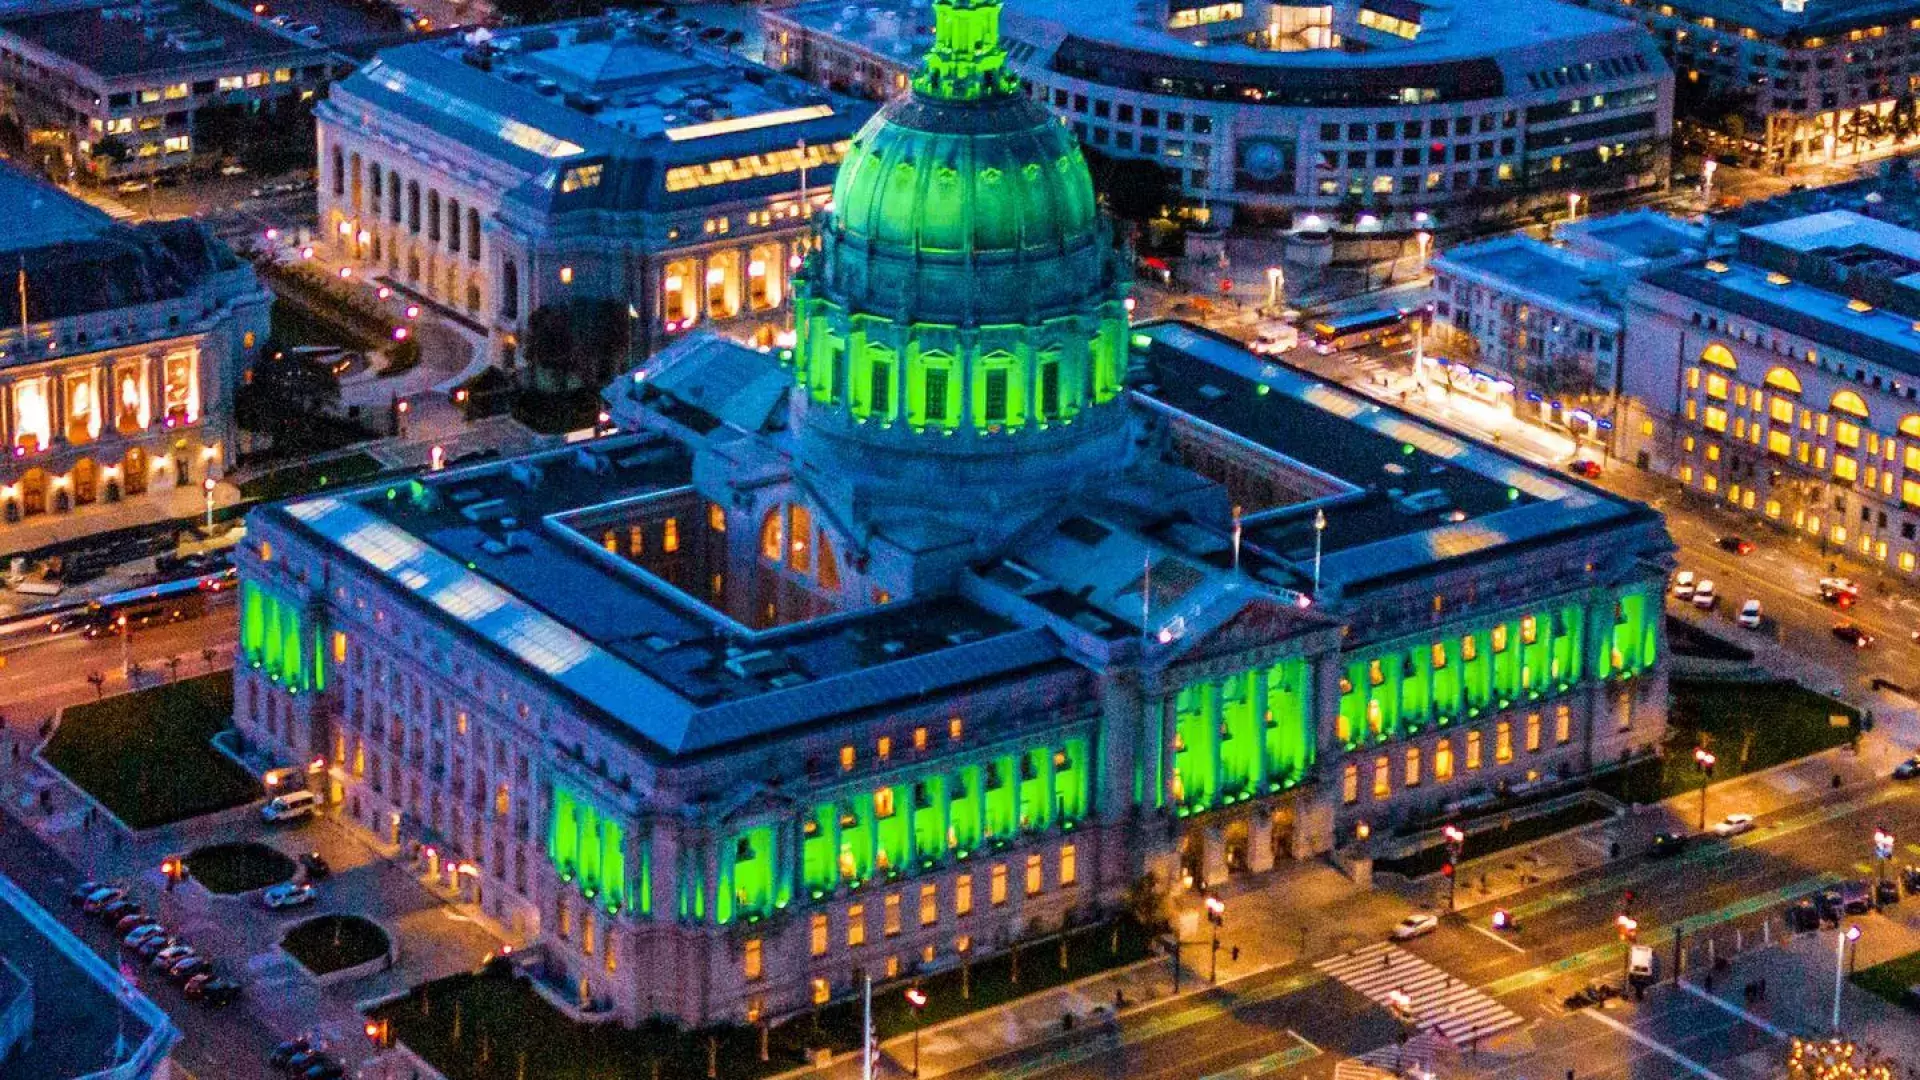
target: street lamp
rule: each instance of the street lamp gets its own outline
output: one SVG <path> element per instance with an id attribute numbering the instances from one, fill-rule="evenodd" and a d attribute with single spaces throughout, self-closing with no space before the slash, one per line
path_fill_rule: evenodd
<path id="1" fill-rule="evenodd" d="M 1886 876 L 1885 872 L 1887 861 L 1893 856 L 1895 845 L 1895 836 L 1883 827 L 1876 827 L 1873 834 L 1874 853 L 1877 861 L 1877 883 L 1883 883 Z"/>
<path id="2" fill-rule="evenodd" d="M 1455 909 L 1455 897 L 1457 888 L 1458 864 L 1463 850 L 1465 835 L 1457 826 L 1449 824 L 1443 830 L 1447 848 L 1447 861 L 1443 868 L 1448 884 L 1448 911 L 1450 915 Z"/>
<path id="3" fill-rule="evenodd" d="M 1717 162 L 1710 157 L 1704 160 L 1702 167 L 1703 191 L 1703 201 L 1711 206 L 1714 176 L 1717 169 Z"/>
<path id="4" fill-rule="evenodd" d="M 1424 272 L 1427 268 L 1433 237 L 1429 231 L 1422 230 L 1415 232 L 1415 238 L 1419 252 L 1420 270 Z"/>
<path id="5" fill-rule="evenodd" d="M 922 1012 L 928 1001 L 928 995 L 915 985 L 905 990 L 905 997 L 911 1008 L 914 1023 L 912 1065 L 912 1076 L 916 1077 L 920 1076 L 920 1033 Z"/>
<path id="6" fill-rule="evenodd" d="M 1269 293 L 1267 302 L 1268 306 L 1276 312 L 1281 308 L 1282 298 L 1285 280 L 1283 268 L 1276 266 L 1271 266 L 1266 269 L 1266 275 Z"/>
<path id="7" fill-rule="evenodd" d="M 1701 791 L 1701 798 L 1699 822 L 1699 830 L 1705 832 L 1707 821 L 1707 809 L 1708 791 L 1717 757 L 1701 746 L 1694 751 L 1694 759 L 1703 776 Z"/>
<path id="8" fill-rule="evenodd" d="M 1576 221 L 1578 210 L 1578 206 L 1582 196 L 1576 192 L 1569 192 L 1567 197 L 1569 210 L 1568 222 Z"/>
<path id="9" fill-rule="evenodd" d="M 1205 907 L 1212 930 L 1209 983 L 1217 983 L 1217 969 L 1218 957 L 1221 947 L 1219 936 L 1224 921 L 1225 903 L 1218 896 L 1210 895 L 1205 898 Z"/>
<path id="10" fill-rule="evenodd" d="M 131 676 L 131 666 L 130 645 L 132 628 L 126 615 L 122 614 L 114 621 L 122 639 L 122 648 L 123 674 L 130 682 Z"/>
<path id="11" fill-rule="evenodd" d="M 213 478 L 205 477 L 202 483 L 205 501 L 206 531 L 210 537 L 213 529 L 214 501 L 215 491 L 217 484 Z"/>
<path id="12" fill-rule="evenodd" d="M 1831 1023 L 1836 1033 L 1840 1027 L 1841 996 L 1845 973 L 1844 966 L 1849 947 L 1855 944 L 1861 935 L 1861 931 L 1857 924 L 1849 926 L 1845 932 L 1836 935 L 1836 962 Z"/>

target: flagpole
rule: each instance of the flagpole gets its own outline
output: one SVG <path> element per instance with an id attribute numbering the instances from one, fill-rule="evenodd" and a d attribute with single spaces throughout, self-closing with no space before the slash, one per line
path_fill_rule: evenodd
<path id="1" fill-rule="evenodd" d="M 1141 629 L 1143 638 L 1149 635 L 1151 580 L 1151 552 L 1149 549 L 1143 557 L 1143 571 L 1141 605 Z"/>
<path id="2" fill-rule="evenodd" d="M 1313 592 L 1316 599 L 1320 588 L 1322 552 L 1322 538 L 1327 524 L 1323 509 L 1317 508 L 1314 521 L 1315 546 L 1313 572 Z"/>
<path id="3" fill-rule="evenodd" d="M 874 1058 L 874 1044 L 872 1024 L 872 982 L 870 973 L 862 971 L 862 1080 L 874 1080 L 875 1063 Z"/>
<path id="4" fill-rule="evenodd" d="M 1232 507 L 1232 530 L 1233 570 L 1237 573 L 1240 568 L 1240 564 L 1242 540 L 1242 514 L 1241 507 L 1237 504 Z"/>

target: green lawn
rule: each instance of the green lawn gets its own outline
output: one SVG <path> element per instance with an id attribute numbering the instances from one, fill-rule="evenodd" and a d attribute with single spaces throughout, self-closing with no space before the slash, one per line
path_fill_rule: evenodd
<path id="1" fill-rule="evenodd" d="M 1788 681 L 1736 682 L 1673 679 L 1668 739 L 1663 758 L 1611 772 L 1595 781 L 1595 787 L 1630 802 L 1650 802 L 1699 789 L 1702 777 L 1693 760 L 1694 749 L 1703 745 L 1716 755 L 1715 782 L 1769 768 L 1848 743 L 1858 722 L 1857 710 Z M 1833 727 L 1829 718 L 1836 714 L 1848 717 L 1848 726 Z"/>
<path id="2" fill-rule="evenodd" d="M 695 1080 L 706 1076 L 708 1039 L 718 1041 L 719 1076 L 757 1079 L 802 1065 L 805 1047 L 825 1045 L 840 1053 L 858 1046 L 859 1002 L 843 1002 L 782 1023 L 769 1031 L 769 1062 L 758 1060 L 759 1033 L 751 1027 L 728 1027 L 690 1033 L 655 1023 L 628 1030 L 615 1025 L 577 1026 L 551 1007 L 505 965 L 493 963 L 483 973 L 454 976 L 418 987 L 411 995 L 380 1008 L 375 1014 L 391 1022 L 396 1036 L 451 1080 L 486 1080 L 507 1075 L 530 1080 L 598 1080 L 603 1077 L 648 1077 L 657 1061 L 661 1080 Z M 970 997 L 961 998 L 962 972 L 945 971 L 920 982 L 930 1001 L 921 1022 L 932 1024 L 1145 957 L 1149 938 L 1132 923 L 1119 923 L 1117 951 L 1113 926 L 1088 927 L 1070 935 L 1064 971 L 1057 941 L 1030 945 L 1021 952 L 1018 984 L 1013 983 L 1013 960 L 1005 954 L 972 965 L 965 977 Z M 873 1021 L 882 1040 L 910 1031 L 913 1019 L 903 997 L 906 981 L 875 987 Z"/>
<path id="3" fill-rule="evenodd" d="M 386 933 L 371 921 L 352 915 L 327 915 L 310 920 L 295 927 L 282 939 L 281 946 L 312 973 L 321 975 L 371 961 L 387 954 L 389 941 Z"/>
<path id="4" fill-rule="evenodd" d="M 377 459 L 364 452 L 356 452 L 318 462 L 305 463 L 275 470 L 250 479 L 240 485 L 241 494 L 248 499 L 273 500 L 310 493 L 334 486 L 349 484 L 382 472 L 383 466 Z"/>
<path id="5" fill-rule="evenodd" d="M 1469 833 L 1462 849 L 1462 860 L 1478 858 L 1609 817 L 1612 813 L 1596 801 L 1584 801 L 1549 813 L 1521 818 L 1504 827 Z M 1378 872 L 1397 873 L 1412 879 L 1439 872 L 1446 860 L 1446 850 L 1443 843 L 1400 858 L 1376 860 L 1372 868 Z"/>
<path id="6" fill-rule="evenodd" d="M 282 853 L 259 843 L 223 843 L 197 849 L 184 856 L 187 871 L 203 886 L 213 893 L 232 894 L 245 892 L 290 880 L 295 872 L 295 863 Z"/>
<path id="7" fill-rule="evenodd" d="M 1907 989 L 1920 984 L 1920 952 L 1916 952 L 1857 972 L 1851 979 L 1860 987 L 1892 1003 L 1911 1009 L 1916 1007 L 1907 996 Z"/>
<path id="8" fill-rule="evenodd" d="M 208 740 L 231 723 L 233 697 L 231 672 L 218 672 L 66 709 L 63 721 L 45 751 L 46 760 L 133 829 L 149 828 L 244 804 L 260 795 L 259 784 L 244 769 L 216 751 Z"/>

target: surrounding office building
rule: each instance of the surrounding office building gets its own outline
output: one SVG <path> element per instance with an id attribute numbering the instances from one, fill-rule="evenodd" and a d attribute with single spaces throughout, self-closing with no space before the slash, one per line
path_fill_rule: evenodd
<path id="1" fill-rule="evenodd" d="M 1451 391 L 1469 395 L 1528 419 L 1564 428 L 1583 439 L 1607 444 L 1621 384 L 1621 360 L 1630 331 L 1621 310 L 1628 283 L 1647 273 L 1706 255 L 1707 229 L 1647 210 L 1559 224 L 1553 243 L 1518 234 L 1450 247 L 1431 261 L 1433 318 L 1428 350 L 1437 360 L 1431 377 L 1445 378 Z"/>
<path id="2" fill-rule="evenodd" d="M 489 334 L 497 360 L 514 368 L 535 310 L 586 298 L 623 302 L 632 314 L 638 351 L 648 353 L 680 334 L 708 324 L 771 344 L 787 327 L 788 275 L 804 254 L 810 218 L 823 205 L 847 141 L 873 108 L 692 42 L 684 34 L 625 13 L 601 18 L 493 33 L 484 31 L 389 49 L 336 86 L 318 113 L 321 153 L 320 226 L 344 259 L 468 316 Z"/>
<path id="3" fill-rule="evenodd" d="M 182 1035 L 167 1014 L 12 881 L 0 875 L 0 1075 L 47 1080 L 166 1080 L 173 1075 L 170 1054 Z"/>
<path id="4" fill-rule="evenodd" d="M 318 42 L 214 0 L 50 0 L 0 11 L 0 109 L 21 128 L 33 159 L 46 162 L 49 171 L 105 180 L 183 167 L 195 160 L 195 117 L 200 110 L 216 106 L 265 104 L 291 97 L 309 99 L 325 86 L 332 73 L 329 55 Z"/>
<path id="5" fill-rule="evenodd" d="M 187 219 L 127 226 L 11 165 L 0 166 L 0 270 L 16 285 L 16 318 L 0 334 L 0 435 L 7 452 L 0 464 L 0 538 L 6 525 L 46 513 L 67 513 L 93 504 L 152 498 L 223 472 L 233 451 L 232 398 L 239 377 L 267 336 L 271 297 L 252 270 L 200 224 Z"/>
<path id="6" fill-rule="evenodd" d="M 237 555 L 242 594 L 236 722 L 250 744 L 285 762 L 324 761 L 313 780 L 341 816 L 422 862 L 521 938 L 543 980 L 628 1022 L 656 1014 L 698 1024 L 771 1018 L 854 993 L 861 973 L 900 980 L 1115 907 L 1142 875 L 1197 887 L 1328 851 L 1355 867 L 1450 819 L 1483 829 L 1602 767 L 1661 745 L 1667 700 L 1662 601 L 1671 544 L 1656 513 L 1250 354 L 1231 340 L 1178 323 L 1127 326 L 1128 252 L 1095 206 L 1089 171 L 1073 136 L 1007 71 L 991 0 L 941 0 L 935 43 L 912 85 L 852 140 L 795 289 L 797 342 L 769 353 L 702 333 L 679 342 L 604 391 L 620 433 L 571 447 L 257 509 Z"/>
<path id="7" fill-rule="evenodd" d="M 1896 136 L 1910 140 L 1920 125 L 1912 105 L 1920 87 L 1920 2 L 1809 3 L 1804 0 L 1674 0 L 1652 4 L 1635 0 L 1570 0 L 1589 8 L 1640 22 L 1651 33 L 1674 70 L 1683 109 L 1752 145 L 1767 163 L 1832 159 L 1836 153 L 1853 153 Z"/>
<path id="8" fill-rule="evenodd" d="M 1085 147 L 1101 155 L 1156 161 L 1174 172 L 1181 197 L 1194 208 L 1261 221 L 1299 221 L 1306 213 L 1411 227 L 1418 212 L 1448 220 L 1565 203 L 1568 192 L 1601 197 L 1665 184 L 1671 123 L 1672 74 L 1644 33 L 1624 21 L 1540 0 L 1492 0 L 1467 6 L 1448 0 L 1349 0 L 1310 8 L 1265 2 L 1090 4 L 1077 0 L 1014 0 L 1007 17 L 1010 64 L 1034 97 L 1066 118 Z M 821 83 L 884 98 L 898 92 L 929 39 L 925 0 L 888 0 L 867 4 L 811 0 L 763 12 L 768 60 Z"/>
<path id="9" fill-rule="evenodd" d="M 1625 363 L 1627 396 L 1645 412 L 1619 427 L 1625 453 L 1703 494 L 1833 545 L 1888 570 L 1911 575 L 1920 556 L 1920 289 L 1920 230 L 1844 208 L 1807 213 L 1741 229 L 1734 254 L 1652 273 L 1629 289 L 1625 313 L 1631 326 Z"/>

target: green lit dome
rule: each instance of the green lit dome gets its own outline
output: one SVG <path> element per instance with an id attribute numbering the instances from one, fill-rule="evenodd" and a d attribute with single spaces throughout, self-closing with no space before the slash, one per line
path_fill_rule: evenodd
<path id="1" fill-rule="evenodd" d="M 1095 200 L 1087 164 L 1071 133 L 1038 105 L 1023 97 L 986 102 L 948 102 L 915 95 L 896 100 L 866 125 L 842 163 L 834 189 L 833 227 L 840 242 L 899 247 L 927 253 L 1030 253 L 1041 262 L 1099 241 Z"/>
<path id="2" fill-rule="evenodd" d="M 1086 161 L 1070 131 L 1019 87 L 999 42 L 999 0 L 934 0 L 935 40 L 909 94 L 887 105 L 857 134 L 836 178 L 833 208 L 820 227 L 820 246 L 794 278 L 796 427 L 822 473 L 845 474 L 884 458 L 902 485 L 937 493 L 972 488 L 1006 500 L 1059 489 L 1062 473 L 1091 477 L 1124 421 L 1129 256 L 1097 206 Z"/>

